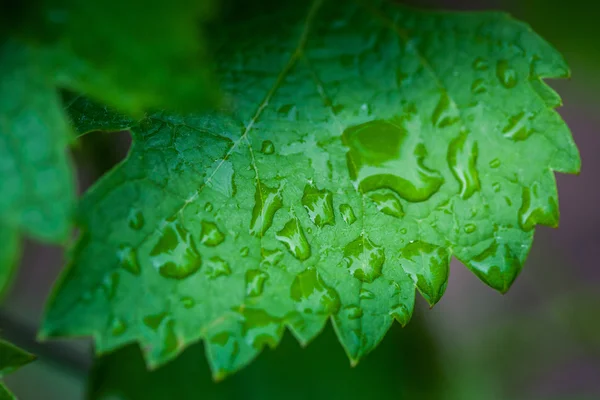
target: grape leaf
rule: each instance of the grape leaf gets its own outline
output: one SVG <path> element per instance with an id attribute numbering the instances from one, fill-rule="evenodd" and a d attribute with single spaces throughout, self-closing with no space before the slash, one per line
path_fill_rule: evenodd
<path id="1" fill-rule="evenodd" d="M 10 343 L 0 339 L 0 378 L 2 378 L 6 375 L 11 373 L 17 369 L 33 361 L 35 357 Z M 10 393 L 4 384 L 0 380 L 0 400 L 8 400 L 15 399 L 14 395 Z"/>
<path id="2" fill-rule="evenodd" d="M 132 125 L 133 144 L 128 158 L 102 179 L 85 195 L 80 209 L 82 235 L 71 255 L 71 261 L 50 299 L 41 336 L 93 335 L 100 354 L 137 340 L 150 367 L 171 360 L 189 344 L 203 339 L 213 373 L 218 379 L 248 364 L 266 344 L 275 348 L 287 327 L 303 345 L 317 336 L 329 318 L 352 364 L 375 348 L 395 319 L 404 326 L 412 315 L 416 287 L 430 304 L 438 302 L 446 287 L 450 260 L 454 255 L 491 287 L 505 293 L 519 272 L 529 250 L 536 224 L 556 226 L 559 216 L 553 171 L 577 173 L 581 162 L 568 128 L 553 109 L 561 103 L 558 95 L 542 82 L 542 78 L 566 77 L 569 71 L 562 57 L 527 26 L 501 13 L 427 13 L 387 3 L 377 5 L 316 1 L 304 17 L 293 10 L 238 24 L 218 52 L 219 70 L 231 112 L 182 115 L 156 113 Z"/>

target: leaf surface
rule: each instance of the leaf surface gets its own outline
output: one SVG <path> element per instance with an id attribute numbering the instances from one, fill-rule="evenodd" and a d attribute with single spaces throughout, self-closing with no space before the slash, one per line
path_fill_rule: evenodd
<path id="1" fill-rule="evenodd" d="M 173 358 L 189 344 L 203 339 L 214 376 L 221 377 L 249 363 L 265 345 L 277 346 L 286 326 L 303 345 L 315 337 L 331 317 L 336 333 L 353 364 L 375 348 L 395 319 L 404 326 L 412 316 L 416 287 L 430 304 L 436 304 L 446 288 L 450 260 L 454 255 L 491 287 L 505 293 L 519 272 L 529 251 L 536 223 L 555 227 L 559 216 L 553 171 L 578 172 L 580 160 L 568 128 L 553 109 L 561 103 L 559 98 L 541 79 L 569 75 L 563 58 L 527 26 L 499 13 L 426 13 L 386 3 L 345 4 L 317 1 L 304 13 L 291 11 L 240 24 L 218 52 L 220 74 L 232 112 L 184 115 L 157 113 L 131 126 L 134 141 L 128 158 L 87 192 L 81 206 L 82 236 L 48 306 L 43 335 L 93 335 L 100 353 L 137 340 L 152 367 Z"/>

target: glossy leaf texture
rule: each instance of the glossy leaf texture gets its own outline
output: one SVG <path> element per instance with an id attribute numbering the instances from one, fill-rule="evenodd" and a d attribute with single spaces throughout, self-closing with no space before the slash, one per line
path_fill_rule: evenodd
<path id="1" fill-rule="evenodd" d="M 33 361 L 35 357 L 10 343 L 0 339 L 0 379 L 23 366 Z M 0 380 L 0 400 L 10 400 L 15 399 L 14 395 L 8 390 L 4 384 Z"/>
<path id="2" fill-rule="evenodd" d="M 412 316 L 416 287 L 432 306 L 441 298 L 447 284 L 450 258 L 456 257 L 494 289 L 505 292 L 518 274 L 530 248 L 536 223 L 557 226 L 558 206 L 553 171 L 578 172 L 580 159 L 568 129 L 554 109 L 561 101 L 541 79 L 569 75 L 563 58 L 526 25 L 499 13 L 429 13 L 387 3 L 342 3 L 324 0 L 312 6 L 238 24 L 218 52 L 219 69 L 231 112 L 182 115 L 155 113 L 132 125 L 133 144 L 128 158 L 97 183 L 83 198 L 80 213 L 82 235 L 48 305 L 42 336 L 93 335 L 100 354 L 132 342 L 139 342 L 149 366 L 155 367 L 175 357 L 189 344 L 203 339 L 213 375 L 220 378 L 248 364 L 266 346 L 276 347 L 287 327 L 303 345 L 315 338 L 330 318 L 337 335 L 353 364 L 376 347 L 395 319 L 404 326 Z"/>

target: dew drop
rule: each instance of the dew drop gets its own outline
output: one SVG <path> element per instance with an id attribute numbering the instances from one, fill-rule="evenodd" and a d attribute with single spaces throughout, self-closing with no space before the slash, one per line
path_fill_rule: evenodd
<path id="1" fill-rule="evenodd" d="M 410 320 L 412 316 L 412 311 L 408 307 L 403 304 L 400 304 L 393 306 L 391 312 L 390 310 L 390 315 L 394 318 L 400 323 L 402 327 L 406 326 Z"/>
<path id="2" fill-rule="evenodd" d="M 492 168 L 496 169 L 496 168 L 500 167 L 501 163 L 501 162 L 497 157 L 489 162 L 489 166 Z"/>
<path id="3" fill-rule="evenodd" d="M 162 323 L 166 318 L 169 315 L 165 312 L 162 312 L 157 314 L 149 315 L 143 318 L 143 322 L 146 326 L 155 331 L 157 331 Z"/>
<path id="4" fill-rule="evenodd" d="M 278 265 L 281 260 L 283 259 L 284 253 L 284 252 L 279 249 L 271 249 L 263 248 L 261 251 L 262 258 L 262 262 L 269 265 L 274 266 Z"/>
<path id="5" fill-rule="evenodd" d="M 342 204 L 339 206 L 339 210 L 341 214 L 344 221 L 349 225 L 351 225 L 356 221 L 356 217 L 352 208 L 349 204 Z"/>
<path id="6" fill-rule="evenodd" d="M 526 139 L 533 133 L 533 129 L 529 128 L 529 121 L 533 118 L 533 114 L 529 113 L 521 112 L 510 118 L 508 124 L 503 128 L 502 132 L 505 137 L 512 140 L 517 141 L 521 141 Z"/>
<path id="7" fill-rule="evenodd" d="M 342 137 L 343 142 L 349 149 L 347 156 L 347 163 L 351 179 L 357 184 L 359 190 L 363 193 L 379 189 L 388 188 L 394 191 L 406 200 L 416 202 L 426 200 L 438 191 L 443 182 L 441 175 L 436 171 L 427 168 L 424 164 L 426 153 L 424 145 L 418 141 L 419 139 L 415 134 L 411 134 L 399 124 L 375 120 L 345 129 Z"/>
<path id="8" fill-rule="evenodd" d="M 327 225 L 334 225 L 335 221 L 333 203 L 333 194 L 327 189 L 318 190 L 315 185 L 307 184 L 304 189 L 303 195 L 301 201 L 303 206 L 307 212 L 310 219 L 315 225 L 321 228 Z"/>
<path id="9" fill-rule="evenodd" d="M 468 131 L 462 131 L 450 144 L 448 149 L 447 160 L 451 170 L 454 176 L 458 182 L 460 187 L 459 193 L 462 199 L 469 199 L 474 193 L 480 189 L 479 175 L 476 166 L 478 155 L 478 149 L 477 142 L 469 140 L 469 136 Z"/>
<path id="10" fill-rule="evenodd" d="M 284 326 L 279 318 L 274 317 L 270 315 L 263 310 L 259 309 L 254 309 L 246 308 L 241 311 L 244 321 L 242 325 L 242 333 L 252 345 L 256 349 L 261 349 L 266 345 L 272 348 L 276 347 L 284 331 Z"/>
<path id="11" fill-rule="evenodd" d="M 316 270 L 311 268 L 300 273 L 295 277 L 290 290 L 290 295 L 292 299 L 296 304 L 296 309 L 302 313 L 323 315 L 327 315 L 336 313 L 340 306 L 340 300 L 338 294 L 330 287 L 326 285 Z"/>
<path id="12" fill-rule="evenodd" d="M 266 140 L 262 142 L 261 151 L 264 154 L 268 155 L 273 154 L 275 150 L 273 142 L 269 140 Z"/>
<path id="13" fill-rule="evenodd" d="M 255 204 L 252 212 L 252 216 L 250 226 L 250 233 L 256 236 L 262 237 L 271 225 L 275 214 L 283 205 L 280 188 L 272 188 L 262 183 L 258 183 L 256 186 L 255 199 Z"/>
<path id="14" fill-rule="evenodd" d="M 497 62 L 496 73 L 497 77 L 502 85 L 507 88 L 512 88 L 516 86 L 517 82 L 517 75 L 515 69 L 511 68 L 507 60 L 501 60 Z"/>
<path id="15" fill-rule="evenodd" d="M 375 204 L 378 210 L 384 214 L 399 218 L 404 217 L 404 211 L 400 201 L 393 192 L 389 191 L 378 191 L 374 192 L 370 192 L 368 196 Z"/>
<path id="16" fill-rule="evenodd" d="M 249 254 L 249 249 L 247 246 L 240 249 L 240 256 L 243 257 L 247 257 Z"/>
<path id="17" fill-rule="evenodd" d="M 231 270 L 228 262 L 217 256 L 213 256 L 206 261 L 206 273 L 208 277 L 212 279 L 217 278 L 221 276 L 227 276 L 231 274 Z"/>
<path id="18" fill-rule="evenodd" d="M 174 320 L 170 319 L 166 322 L 166 327 L 164 330 L 164 335 L 162 353 L 163 356 L 173 353 L 177 351 L 179 347 L 179 341 L 177 336 L 175 332 L 175 324 Z"/>
<path id="19" fill-rule="evenodd" d="M 216 246 L 220 244 L 224 241 L 225 237 L 223 233 L 218 229 L 217 225 L 213 222 L 205 221 L 201 221 L 201 232 L 200 239 L 201 243 L 207 246 L 212 247 Z"/>
<path id="20" fill-rule="evenodd" d="M 363 235 L 346 245 L 344 249 L 344 261 L 351 274 L 358 279 L 364 282 L 372 282 L 381 275 L 382 268 L 385 260 L 385 256 L 383 248 L 373 243 L 370 239 Z"/>
<path id="21" fill-rule="evenodd" d="M 470 234 L 476 231 L 476 229 L 477 229 L 475 224 L 466 224 L 464 227 L 464 232 L 468 234 Z"/>
<path id="22" fill-rule="evenodd" d="M 401 253 L 402 259 L 402 267 L 406 273 L 410 276 L 423 296 L 430 305 L 437 303 L 442 296 L 446 288 L 448 279 L 450 258 L 450 253 L 446 248 L 421 241 L 412 241 L 402 249 Z"/>
<path id="23" fill-rule="evenodd" d="M 367 300 L 374 299 L 375 297 L 374 293 L 366 289 L 362 288 L 361 287 L 359 294 L 359 298 L 362 300 Z"/>
<path id="24" fill-rule="evenodd" d="M 112 300 L 116 296 L 118 289 L 120 281 L 120 277 L 119 273 L 115 271 L 109 274 L 105 275 L 101 285 L 102 289 L 108 300 Z"/>
<path id="25" fill-rule="evenodd" d="M 486 92 L 487 90 L 484 79 L 476 79 L 473 83 L 471 87 L 471 89 L 472 93 L 477 94 L 481 94 Z"/>
<path id="26" fill-rule="evenodd" d="M 188 296 L 185 296 L 180 299 L 182 304 L 184 308 L 189 309 L 193 308 L 195 305 L 196 304 L 194 299 L 192 297 Z"/>
<path id="27" fill-rule="evenodd" d="M 214 208 L 212 203 L 211 202 L 207 202 L 204 207 L 204 210 L 207 212 L 212 212 Z"/>
<path id="28" fill-rule="evenodd" d="M 126 324 L 122 319 L 118 318 L 113 318 L 113 319 L 111 323 L 111 332 L 113 336 L 119 336 L 125 333 L 127 329 L 127 325 Z"/>
<path id="29" fill-rule="evenodd" d="M 121 267 L 136 276 L 140 275 L 141 271 L 138 259 L 137 252 L 132 248 L 128 246 L 121 246 L 118 253 L 118 259 L 119 257 Z"/>
<path id="30" fill-rule="evenodd" d="M 129 216 L 128 220 L 128 224 L 131 229 L 137 230 L 141 230 L 145 224 L 145 220 L 142 212 L 140 211 L 134 211 L 132 210 Z"/>
<path id="31" fill-rule="evenodd" d="M 358 319 L 362 317 L 363 316 L 363 312 L 361 308 L 357 306 L 348 306 L 344 310 L 348 319 Z"/>
<path id="32" fill-rule="evenodd" d="M 265 283 L 269 276 L 266 272 L 256 269 L 246 271 L 246 293 L 248 297 L 255 297 L 261 295 L 263 292 Z"/>
<path id="33" fill-rule="evenodd" d="M 525 231 L 530 231 L 534 228 L 536 224 L 540 224 L 552 227 L 556 227 L 558 224 L 559 214 L 557 202 L 554 196 L 544 193 L 540 188 L 539 184 L 535 183 L 530 187 L 523 187 L 522 192 L 522 202 L 519 211 L 519 226 Z"/>
<path id="34" fill-rule="evenodd" d="M 501 188 L 501 186 L 499 182 L 494 182 L 492 185 L 493 190 L 497 193 L 500 192 Z"/>
<path id="35" fill-rule="evenodd" d="M 293 256 L 302 261 L 303 261 L 309 258 L 311 254 L 311 249 L 309 244 L 300 225 L 299 220 L 294 216 L 289 220 L 281 230 L 276 233 L 276 239 L 283 243 Z"/>
<path id="36" fill-rule="evenodd" d="M 490 245 L 478 255 L 467 261 L 467 265 L 480 279 L 493 288 L 503 293 L 507 291 L 518 274 L 521 269 L 521 263 L 518 259 L 506 244 L 500 244 L 494 239 Z"/>
<path id="37" fill-rule="evenodd" d="M 400 232 L 401 234 L 405 234 L 407 233 L 407 229 L 405 228 L 401 228 Z"/>
<path id="38" fill-rule="evenodd" d="M 476 59 L 475 59 L 473 63 L 473 68 L 480 71 L 484 71 L 488 69 L 490 67 L 489 66 L 488 62 L 484 59 L 480 57 Z"/>
<path id="39" fill-rule="evenodd" d="M 191 235 L 183 226 L 174 219 L 170 219 L 166 225 L 162 228 L 160 236 L 157 242 L 150 253 L 150 257 L 152 264 L 159 272 L 163 277 L 175 279 L 184 279 L 191 275 L 200 269 L 201 265 L 201 258 Z"/>
<path id="40" fill-rule="evenodd" d="M 460 117 L 458 110 L 456 106 L 451 100 L 445 91 L 441 96 L 436 107 L 433 112 L 431 120 L 434 127 L 443 128 L 454 124 L 459 121 Z"/>

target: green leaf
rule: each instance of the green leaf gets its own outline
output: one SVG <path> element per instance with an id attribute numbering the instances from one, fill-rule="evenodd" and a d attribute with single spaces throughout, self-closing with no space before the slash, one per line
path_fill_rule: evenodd
<path id="1" fill-rule="evenodd" d="M 0 45 L 0 161 L 0 235 L 9 239 L 0 252 L 0 275 L 7 276 L 15 261 L 20 233 L 26 234 L 42 240 L 55 241 L 65 241 L 70 231 L 70 218 L 75 201 L 74 186 L 70 164 L 66 156 L 66 148 L 71 136 L 71 130 L 52 81 L 38 52 L 13 41 L 8 41 Z"/>
<path id="2" fill-rule="evenodd" d="M 383 342 L 379 350 L 371 355 L 356 368 L 350 368 L 331 328 L 326 329 L 320 337 L 304 349 L 290 335 L 286 335 L 275 352 L 266 352 L 250 367 L 223 382 L 216 383 L 211 380 L 208 365 L 203 361 L 204 350 L 201 344 L 192 345 L 177 359 L 154 371 L 147 371 L 138 346 L 130 345 L 96 360 L 90 376 L 88 391 L 90 399 L 103 399 L 117 396 L 124 400 L 160 400 L 171 398 L 180 400 L 213 399 L 225 400 L 245 398 L 298 400 L 312 398 L 350 399 L 361 398 L 394 399 L 440 399 L 447 385 L 441 371 L 441 361 L 428 333 L 417 319 L 406 329 L 392 329 Z"/>
<path id="3" fill-rule="evenodd" d="M 519 272 L 529 250 L 536 224 L 555 226 L 559 218 L 553 171 L 578 172 L 580 160 L 568 128 L 553 109 L 561 100 L 541 79 L 569 75 L 563 58 L 525 25 L 499 13 L 426 13 L 386 3 L 378 6 L 316 1 L 305 14 L 292 12 L 238 24 L 219 54 L 219 69 L 232 112 L 186 115 L 154 114 L 132 126 L 133 144 L 128 159 L 104 177 L 86 195 L 81 204 L 81 238 L 49 303 L 42 336 L 93 335 L 100 354 L 137 340 L 150 366 L 157 366 L 177 356 L 188 344 L 204 339 L 213 374 L 219 378 L 246 365 L 267 345 L 275 348 L 287 327 L 303 345 L 315 337 L 329 318 L 352 364 L 376 347 L 396 318 L 404 326 L 412 315 L 416 287 L 432 305 L 439 300 L 446 286 L 449 259 L 454 255 L 491 287 L 505 293 Z"/>
<path id="4" fill-rule="evenodd" d="M 17 347 L 10 343 L 0 339 L 0 379 L 34 360 L 36 357 Z M 5 400 L 16 399 L 8 390 L 1 381 L 0 384 L 0 400 Z"/>

